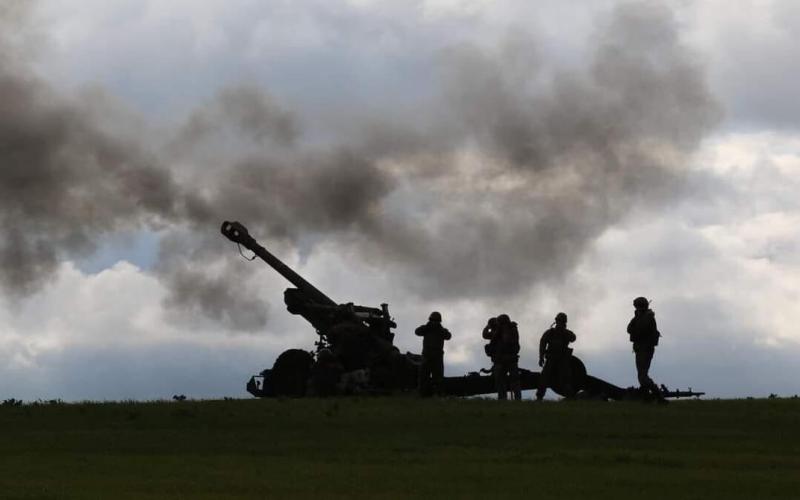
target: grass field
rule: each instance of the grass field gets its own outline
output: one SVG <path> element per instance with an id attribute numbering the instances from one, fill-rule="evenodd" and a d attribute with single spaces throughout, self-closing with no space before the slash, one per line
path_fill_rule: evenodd
<path id="1" fill-rule="evenodd" d="M 289 400 L 233 400 L 229 401 L 31 405 L 0 408 L 0 498 L 86 498 L 109 499 L 167 498 L 445 498 L 726 499 L 800 498 L 800 399 L 675 402 L 669 406 L 598 402 L 520 403 L 483 400 L 427 400 L 395 399 Z"/>

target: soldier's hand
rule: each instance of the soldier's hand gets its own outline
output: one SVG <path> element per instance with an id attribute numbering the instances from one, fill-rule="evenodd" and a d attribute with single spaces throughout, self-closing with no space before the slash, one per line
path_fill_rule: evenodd
<path id="1" fill-rule="evenodd" d="M 543 367 L 544 365 L 544 359 L 542 358 L 540 358 L 538 363 L 539 367 Z"/>

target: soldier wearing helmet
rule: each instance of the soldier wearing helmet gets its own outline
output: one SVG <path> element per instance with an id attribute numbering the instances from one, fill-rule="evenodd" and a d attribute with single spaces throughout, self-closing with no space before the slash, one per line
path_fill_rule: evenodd
<path id="1" fill-rule="evenodd" d="M 435 311 L 429 315 L 429 321 L 415 330 L 415 335 L 423 337 L 422 363 L 419 369 L 419 381 L 418 386 L 421 397 L 440 393 L 443 376 L 443 351 L 444 341 L 451 339 L 451 333 L 442 326 L 442 317 L 439 312 Z"/>
<path id="2" fill-rule="evenodd" d="M 548 387 L 556 377 L 560 380 L 566 395 L 572 396 L 573 392 L 571 381 L 570 359 L 572 352 L 568 345 L 576 340 L 576 335 L 566 328 L 567 324 L 567 315 L 560 311 L 556 316 L 554 322 L 548 330 L 544 332 L 540 340 L 539 353 L 539 365 L 542 369 L 539 380 L 536 396 L 536 400 L 542 400 Z"/>
<path id="3" fill-rule="evenodd" d="M 512 321 L 507 314 L 503 314 L 489 320 L 483 331 L 483 338 L 491 341 L 486 347 L 487 354 L 491 357 L 493 364 L 492 370 L 495 378 L 495 383 L 498 394 L 498 399 L 505 400 L 509 389 L 511 390 L 512 398 L 516 400 L 521 400 L 521 390 L 518 363 L 520 346 L 517 323 Z"/>
<path id="4" fill-rule="evenodd" d="M 634 316 L 629 323 L 627 329 L 633 348 L 638 379 L 641 389 L 651 394 L 660 401 L 666 402 L 656 383 L 650 378 L 648 374 L 656 346 L 661 335 L 657 328 L 654 312 L 649 307 L 649 301 L 644 297 L 638 297 L 633 300 Z"/>

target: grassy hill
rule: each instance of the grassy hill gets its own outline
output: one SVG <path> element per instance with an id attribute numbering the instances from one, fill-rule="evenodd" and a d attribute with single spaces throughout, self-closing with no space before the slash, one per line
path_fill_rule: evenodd
<path id="1" fill-rule="evenodd" d="M 151 498 L 444 498 L 727 499 L 800 498 L 800 399 L 675 402 L 667 406 L 632 403 L 568 402 L 548 403 L 400 398 L 396 399 L 280 400 L 27 405 L 0 409 L 0 498 L 91 498 L 128 499 Z"/>

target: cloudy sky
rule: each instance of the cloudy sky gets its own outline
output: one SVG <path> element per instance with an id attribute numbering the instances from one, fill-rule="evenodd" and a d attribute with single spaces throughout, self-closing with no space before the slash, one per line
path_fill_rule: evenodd
<path id="1" fill-rule="evenodd" d="M 455 336 L 446 348 L 446 372 L 453 375 L 487 366 L 479 333 L 488 317 L 506 312 L 519 323 L 523 339 L 522 366 L 535 367 L 539 335 L 563 309 L 579 339 L 574 346 L 591 374 L 626 387 L 636 380 L 626 329 L 636 295 L 651 297 L 663 336 L 651 373 L 657 382 L 728 398 L 800 393 L 800 334 L 795 325 L 800 286 L 800 203 L 800 102 L 795 95 L 800 47 L 792 35 L 800 25 L 800 6 L 794 1 L 691 2 L 427 1 L 320 0 L 316 1 L 3 0 L 0 14 L 0 398 L 105 399 L 244 396 L 244 382 L 288 347 L 312 348 L 316 336 L 301 318 L 288 315 L 282 302 L 283 279 L 264 264 L 245 261 L 219 231 L 222 220 L 240 220 L 267 247 L 337 301 L 376 305 L 387 301 L 398 323 L 396 343 L 402 350 L 420 351 L 412 331 L 436 308 Z"/>

